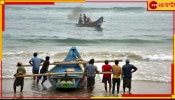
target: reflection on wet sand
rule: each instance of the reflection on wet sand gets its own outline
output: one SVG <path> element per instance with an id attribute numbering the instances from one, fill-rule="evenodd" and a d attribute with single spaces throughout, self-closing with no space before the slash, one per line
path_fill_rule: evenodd
<path id="1" fill-rule="evenodd" d="M 20 92 L 20 88 L 17 88 L 17 92 L 15 94 L 13 91 L 13 79 L 3 79 L 2 82 L 2 97 L 15 98 L 83 98 L 108 97 L 115 97 L 120 98 L 123 93 L 122 88 L 122 84 L 120 88 L 119 94 L 116 93 L 116 91 L 113 95 L 111 92 L 105 92 L 104 85 L 101 81 L 102 80 L 96 80 L 95 85 L 94 91 L 92 93 L 88 93 L 86 87 L 82 88 L 72 89 L 56 89 L 51 85 L 49 81 L 47 81 L 42 85 L 41 83 L 37 84 L 31 79 L 25 79 L 23 92 Z M 133 81 L 133 87 L 131 92 L 134 94 L 144 93 L 147 94 L 170 94 L 171 92 L 171 84 L 169 83 L 161 83 L 142 81 Z M 147 88 L 148 85 L 152 87 L 152 89 L 148 88 L 150 89 Z M 126 94 L 128 94 L 127 91 L 129 90 L 126 90 Z M 160 88 L 163 87 L 165 88 Z"/>

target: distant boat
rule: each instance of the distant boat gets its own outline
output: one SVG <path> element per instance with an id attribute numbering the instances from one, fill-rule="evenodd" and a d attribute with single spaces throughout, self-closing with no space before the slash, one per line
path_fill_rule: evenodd
<path id="1" fill-rule="evenodd" d="M 75 48 L 77 47 L 72 47 L 67 54 L 67 55 L 64 60 L 64 64 L 57 64 L 50 70 L 50 73 L 58 73 L 58 75 L 52 75 L 48 76 L 51 83 L 55 88 L 82 88 L 87 84 L 86 81 L 86 76 L 82 73 L 84 73 L 84 69 L 86 64 L 84 63 L 79 63 L 79 61 L 84 61 L 81 58 L 81 57 L 77 49 Z M 69 64 L 65 64 L 66 62 Z M 65 74 L 60 74 L 63 73 Z"/>
<path id="2" fill-rule="evenodd" d="M 101 27 L 101 26 L 103 22 L 103 17 L 101 17 L 97 20 L 89 23 L 77 24 L 75 24 L 79 27 Z"/>

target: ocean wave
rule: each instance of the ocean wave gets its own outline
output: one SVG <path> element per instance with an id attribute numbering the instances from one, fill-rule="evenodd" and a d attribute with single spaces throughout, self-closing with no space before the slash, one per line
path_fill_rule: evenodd
<path id="1" fill-rule="evenodd" d="M 161 54 L 155 54 L 151 55 L 148 55 L 142 59 L 148 60 L 152 60 L 163 61 L 169 61 L 173 60 L 173 57 L 169 55 Z"/>
<path id="2" fill-rule="evenodd" d="M 170 42 L 170 43 L 172 42 L 172 38 L 166 37 L 168 38 L 157 39 L 153 39 L 151 40 L 150 38 L 146 38 L 142 39 L 140 38 L 136 39 L 138 38 L 135 38 L 131 39 L 133 38 L 113 39 L 93 39 L 83 38 L 85 39 L 81 38 L 63 38 L 56 36 L 50 37 L 40 36 L 36 37 L 38 36 L 32 37 L 28 36 L 27 38 L 15 38 L 17 39 L 13 38 L 13 39 L 11 37 L 11 40 L 13 40 L 21 42 L 26 43 L 24 42 L 31 43 L 38 43 L 43 42 L 43 43 L 47 41 L 47 43 L 66 44 L 64 45 L 69 44 L 69 45 L 76 44 L 88 45 L 107 44 L 116 44 L 120 43 L 135 44 L 147 44 L 152 43 L 161 44 L 166 42 Z M 148 36 L 146 37 L 151 37 L 149 36 Z"/>
<path id="3" fill-rule="evenodd" d="M 147 12 L 147 8 L 145 7 L 99 7 L 101 6 L 97 7 L 99 6 L 93 7 L 84 7 L 80 6 L 74 7 L 69 6 L 71 7 L 66 7 L 50 6 L 38 6 L 40 7 L 36 6 L 6 6 L 7 11 L 8 10 L 21 11 L 37 11 L 35 12 L 42 11 L 47 11 L 45 12 L 49 11 L 58 12 L 70 11 L 78 13 L 89 12 L 87 11 L 96 12 L 106 12 L 111 11 L 115 13 L 125 13 L 132 12 L 136 13 Z M 160 12 L 163 13 L 168 13 L 166 12 Z"/>
<path id="4" fill-rule="evenodd" d="M 146 61 L 172 61 L 173 59 L 172 55 L 162 54 L 147 54 L 137 51 L 106 51 L 90 52 L 80 51 L 80 55 L 81 55 L 83 59 L 84 58 L 88 60 L 89 58 L 93 57 L 101 59 L 105 59 L 107 58 L 109 59 L 122 58 L 122 59 L 127 57 L 128 58 L 133 59 L 139 61 L 145 60 Z M 20 51 L 18 52 L 4 52 L 2 53 L 3 57 L 4 58 L 9 57 L 13 57 L 17 56 L 18 57 L 22 57 L 26 58 L 27 57 L 31 57 L 33 53 L 32 51 L 30 52 L 24 51 Z M 43 57 L 45 57 L 45 55 L 50 55 L 51 58 L 59 58 L 63 59 L 67 54 L 67 52 L 65 51 L 59 52 L 61 51 L 57 52 L 50 52 L 38 51 L 38 54 Z"/>
<path id="5" fill-rule="evenodd" d="M 52 6 L 48 7 L 47 5 L 46 7 L 40 6 L 41 7 L 34 6 L 36 7 L 26 6 L 27 7 L 23 6 L 7 6 L 6 9 L 9 10 L 24 10 L 22 11 L 26 10 L 31 11 L 29 10 L 36 11 L 42 11 L 40 10 L 49 11 L 64 11 L 69 10 L 73 11 L 71 10 L 78 12 L 82 12 L 89 11 L 93 12 L 96 11 L 94 12 L 98 11 L 102 12 L 106 11 L 121 12 L 145 12 L 147 11 L 146 7 L 107 7 L 109 8 L 103 7 L 62 7 Z"/>

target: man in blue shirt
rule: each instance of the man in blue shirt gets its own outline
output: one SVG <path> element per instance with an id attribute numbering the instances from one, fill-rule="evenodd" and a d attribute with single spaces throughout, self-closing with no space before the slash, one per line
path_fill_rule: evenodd
<path id="1" fill-rule="evenodd" d="M 29 60 L 29 64 L 33 66 L 32 69 L 32 73 L 34 74 L 38 74 L 39 73 L 40 65 L 44 60 L 40 58 L 37 57 L 37 53 L 36 52 L 32 55 L 35 56 Z M 35 76 L 33 76 L 33 80 L 35 81 Z"/>
<path id="2" fill-rule="evenodd" d="M 131 85 L 132 73 L 136 71 L 137 71 L 137 67 L 133 66 L 135 65 L 129 64 L 130 62 L 127 58 L 126 62 L 125 66 L 124 64 L 122 68 L 123 74 L 122 73 L 123 83 L 123 91 L 125 94 L 125 88 L 128 87 L 129 89 L 129 94 L 131 94 Z"/>

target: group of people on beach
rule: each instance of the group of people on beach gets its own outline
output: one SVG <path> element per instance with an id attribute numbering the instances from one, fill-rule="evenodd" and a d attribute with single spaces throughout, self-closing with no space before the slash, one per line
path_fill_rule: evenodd
<path id="1" fill-rule="evenodd" d="M 119 64 L 119 60 L 115 60 L 115 64 L 114 65 L 110 65 L 108 60 L 105 60 L 104 63 L 106 64 L 102 65 L 102 72 L 112 72 L 110 73 L 103 73 L 102 83 L 104 83 L 104 87 L 106 92 L 107 92 L 109 87 L 109 92 L 111 92 L 111 87 L 112 89 L 112 93 L 113 95 L 115 91 L 115 87 L 117 83 L 117 94 L 119 94 L 120 84 L 120 80 L 123 79 L 123 92 L 125 95 L 125 89 L 128 88 L 129 90 L 129 94 L 131 94 L 131 87 L 132 73 L 136 71 L 137 71 L 137 67 L 133 66 L 135 65 L 130 64 L 130 63 L 129 59 L 126 59 L 126 64 L 122 66 L 122 67 L 117 64 Z M 99 72 L 96 65 L 94 65 L 94 59 L 92 59 L 88 62 L 90 63 L 85 67 L 85 71 L 87 74 L 87 89 L 88 93 L 92 93 L 93 89 L 94 89 L 95 79 L 96 73 L 100 73 Z M 111 73 L 113 74 L 112 81 L 111 83 Z M 109 86 L 106 85 L 108 84 Z"/>
<path id="2" fill-rule="evenodd" d="M 82 17 L 82 14 L 80 14 L 78 22 L 78 24 L 84 24 L 92 22 L 91 21 L 90 17 L 87 17 L 84 13 Z"/>
<path id="3" fill-rule="evenodd" d="M 32 57 L 29 61 L 29 63 L 32 67 L 32 73 L 35 74 L 40 74 L 38 73 L 43 74 L 48 72 L 49 65 L 50 63 L 49 59 L 50 61 L 50 57 L 48 56 L 45 57 L 45 60 L 38 57 L 36 56 L 39 55 L 35 52 L 34 54 L 33 52 L 33 59 Z M 17 86 L 21 86 L 20 92 L 24 91 L 23 90 L 24 82 L 24 77 L 16 77 L 19 75 L 25 75 L 26 73 L 26 69 L 22 66 L 22 62 L 18 62 L 16 66 L 18 67 L 17 70 L 17 71 L 14 75 L 16 78 L 13 85 L 14 93 L 16 93 L 16 88 Z M 42 82 L 40 83 L 42 84 L 47 80 L 47 76 L 43 76 L 43 78 Z M 42 76 L 37 76 L 37 85 L 39 82 L 39 81 L 42 77 Z M 35 82 L 36 76 L 33 76 L 33 79 Z M 42 66 L 41 70 L 40 68 L 41 62 L 42 64 L 43 62 Z"/>
<path id="4" fill-rule="evenodd" d="M 109 91 L 110 93 L 112 88 L 112 95 L 113 93 L 114 95 L 116 83 L 117 85 L 117 94 L 119 94 L 120 84 L 121 79 L 123 79 L 123 93 L 125 93 L 125 88 L 129 88 L 129 94 L 131 94 L 131 87 L 132 73 L 136 71 L 137 71 L 137 67 L 131 64 L 130 63 L 129 59 L 127 59 L 126 62 L 126 64 L 122 66 L 122 67 L 117 64 L 119 64 L 119 60 L 115 60 L 114 65 L 110 65 L 108 60 L 105 60 L 104 63 L 105 63 L 102 67 L 103 76 L 102 83 L 104 83 L 104 87 L 106 92 Z M 32 57 L 29 61 L 29 63 L 32 67 L 32 73 L 35 74 L 43 74 L 48 72 L 48 70 L 50 62 L 50 57 L 48 56 L 45 57 L 45 60 L 42 59 L 38 57 L 36 51 L 33 55 L 33 59 Z M 98 70 L 96 65 L 94 65 L 94 59 L 90 59 L 89 63 L 85 66 L 85 72 L 87 76 L 87 89 L 88 93 L 92 93 L 93 89 L 94 89 L 96 73 L 97 75 L 100 71 Z M 20 92 L 24 91 L 23 90 L 24 82 L 24 77 L 16 77 L 19 75 L 24 75 L 26 74 L 26 70 L 25 69 L 22 65 L 22 62 L 18 62 L 16 66 L 18 67 L 17 70 L 17 71 L 14 75 L 16 78 L 13 85 L 14 93 L 16 93 L 16 88 L 17 86 L 21 86 Z M 41 84 L 42 84 L 47 80 L 47 76 L 43 76 L 43 80 L 42 80 Z M 37 83 L 38 85 L 39 81 L 42 77 L 42 76 L 37 76 Z M 36 77 L 34 74 L 33 79 L 35 82 Z M 40 67 L 41 63 L 43 62 L 41 70 Z M 113 75 L 112 80 L 111 77 L 112 73 Z M 104 73 L 106 72 L 111 72 L 109 73 Z M 108 83 L 108 87 L 107 85 Z"/>

